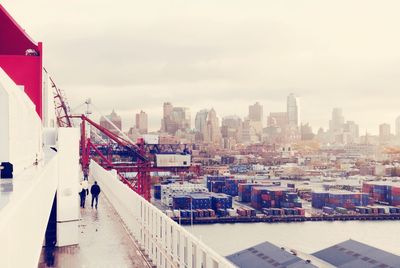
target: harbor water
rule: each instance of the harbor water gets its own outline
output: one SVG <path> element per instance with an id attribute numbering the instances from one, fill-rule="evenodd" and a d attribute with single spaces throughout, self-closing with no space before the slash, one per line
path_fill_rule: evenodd
<path id="1" fill-rule="evenodd" d="M 338 221 L 334 222 L 314 222 L 292 223 L 251 223 L 199 225 L 187 226 L 187 229 L 198 237 L 209 246 L 224 256 L 228 255 L 266 241 L 276 244 L 278 246 L 297 250 L 309 254 L 349 239 L 353 239 L 390 252 L 395 254 L 400 255 L 400 221 Z"/>

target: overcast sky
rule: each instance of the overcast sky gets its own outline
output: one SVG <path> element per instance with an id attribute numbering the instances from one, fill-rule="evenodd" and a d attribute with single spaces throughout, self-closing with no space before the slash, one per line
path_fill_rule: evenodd
<path id="1" fill-rule="evenodd" d="M 222 0 L 181 1 L 123 0 L 66 0 L 62 1 L 46 0 L 2 0 L 2 4 L 36 41 L 44 41 L 45 64 L 59 86 L 65 90 L 72 108 L 78 105 L 88 96 L 106 114 L 113 108 L 124 117 L 124 129 L 134 122 L 134 114 L 142 109 L 149 114 L 150 128 L 159 129 L 163 101 L 169 101 L 178 106 L 191 107 L 193 120 L 198 109 L 214 107 L 220 117 L 231 114 L 246 116 L 249 105 L 257 101 L 263 104 L 265 113 L 286 110 L 286 96 L 293 91 L 301 100 L 301 121 L 310 123 L 316 131 L 319 126 L 327 127 L 332 108 L 342 106 L 346 120 L 353 120 L 359 123 L 363 134 L 367 127 L 369 132 L 376 133 L 381 122 L 391 123 L 393 132 L 395 119 L 400 113 L 400 15 L 400 1 L 337 0 L 333 1 L 309 0 L 273 0 L 248 1 Z"/>

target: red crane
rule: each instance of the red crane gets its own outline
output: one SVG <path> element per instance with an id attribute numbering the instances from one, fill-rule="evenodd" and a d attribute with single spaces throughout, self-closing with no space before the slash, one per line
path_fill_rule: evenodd
<path id="1" fill-rule="evenodd" d="M 108 170 L 115 169 L 122 182 L 149 201 L 151 197 L 150 191 L 151 189 L 151 177 L 150 172 L 160 171 L 185 172 L 192 172 L 199 175 L 200 170 L 200 166 L 180 167 L 156 167 L 142 138 L 138 139 L 136 144 L 105 128 L 84 115 L 74 116 L 70 115 L 70 110 L 64 94 L 56 85 L 50 77 L 49 77 L 53 91 L 57 122 L 58 127 L 73 127 L 72 118 L 81 119 L 81 139 L 80 143 L 81 161 L 82 170 L 85 175 L 88 174 L 91 158 L 104 168 Z M 109 143 L 106 145 L 110 147 L 111 143 L 128 152 L 135 161 L 113 163 L 112 151 L 105 155 L 101 149 L 105 144 L 99 144 L 91 140 L 91 138 L 86 136 L 87 125 L 88 124 L 101 132 L 103 136 L 109 138 Z M 126 172 L 134 172 L 138 175 L 132 180 L 128 179 L 122 174 Z M 93 157 L 95 155 L 99 156 L 97 158 Z M 170 148 L 175 147 L 171 145 Z"/>

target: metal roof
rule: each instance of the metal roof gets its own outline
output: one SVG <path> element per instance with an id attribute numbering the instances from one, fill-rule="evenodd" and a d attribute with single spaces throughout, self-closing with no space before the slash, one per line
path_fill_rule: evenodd
<path id="1" fill-rule="evenodd" d="M 237 266 L 241 268 L 304 268 L 308 268 L 317 267 L 294 255 L 284 249 L 282 249 L 268 242 L 264 242 L 255 246 L 238 252 L 231 255 L 227 256 L 228 261 L 229 260 Z"/>
<path id="2" fill-rule="evenodd" d="M 329 263 L 340 268 L 379 268 L 400 267 L 400 256 L 395 255 L 393 254 L 376 248 L 353 240 L 349 240 L 317 252 L 312 255 Z"/>

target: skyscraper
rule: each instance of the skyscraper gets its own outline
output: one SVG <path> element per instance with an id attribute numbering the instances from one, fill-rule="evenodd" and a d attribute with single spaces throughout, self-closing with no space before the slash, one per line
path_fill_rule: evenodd
<path id="1" fill-rule="evenodd" d="M 214 109 L 213 108 L 208 112 L 207 119 L 207 130 L 206 137 L 204 137 L 204 140 L 208 142 L 216 144 L 220 144 L 221 136 L 221 134 L 219 124 L 219 120 Z"/>
<path id="2" fill-rule="evenodd" d="M 287 114 L 288 118 L 289 126 L 298 127 L 299 125 L 299 105 L 298 100 L 292 92 L 287 98 Z"/>
<path id="3" fill-rule="evenodd" d="M 395 133 L 397 137 L 400 137 L 400 117 L 399 115 L 396 119 L 395 124 Z"/>
<path id="4" fill-rule="evenodd" d="M 208 112 L 208 110 L 206 109 L 204 109 L 197 112 L 195 119 L 195 130 L 199 132 L 203 132 L 206 127 L 206 123 Z"/>
<path id="5" fill-rule="evenodd" d="M 359 141 L 359 126 L 353 121 L 347 121 L 344 125 L 344 133 L 346 136 L 346 143 L 355 143 Z"/>
<path id="6" fill-rule="evenodd" d="M 252 121 L 258 121 L 262 122 L 263 120 L 263 106 L 257 102 L 253 105 L 250 105 L 249 108 L 249 119 Z"/>
<path id="7" fill-rule="evenodd" d="M 120 130 L 122 130 L 122 121 L 120 116 L 118 115 L 117 114 L 114 109 L 113 109 L 110 115 L 106 115 L 104 118 L 103 115 L 100 119 L 100 125 L 105 128 L 109 130 L 115 134 L 117 134 L 120 132 L 112 125 L 114 125 Z M 111 124 L 110 122 L 111 120 Z"/>
<path id="8" fill-rule="evenodd" d="M 329 130 L 332 134 L 339 133 L 337 132 L 341 133 L 343 131 L 344 123 L 344 119 L 345 121 L 343 114 L 342 109 L 338 108 L 334 108 L 332 112 L 332 118 L 329 123 Z"/>
<path id="9" fill-rule="evenodd" d="M 250 105 L 249 108 L 249 113 L 248 115 L 249 123 L 251 126 L 255 131 L 257 135 L 261 138 L 262 131 L 263 125 L 263 106 L 257 102 L 253 105 Z"/>
<path id="10" fill-rule="evenodd" d="M 233 145 L 241 141 L 242 131 L 242 119 L 237 116 L 233 115 L 231 116 L 226 116 L 222 119 L 221 126 L 221 134 L 225 145 Z"/>
<path id="11" fill-rule="evenodd" d="M 173 135 L 179 130 L 185 132 L 191 129 L 191 119 L 190 112 L 189 108 L 181 107 L 174 107 L 171 103 L 167 102 L 163 106 L 163 117 L 161 121 L 161 132 L 166 132 Z"/>
<path id="12" fill-rule="evenodd" d="M 384 123 L 380 125 L 379 126 L 379 138 L 381 142 L 386 142 L 390 141 L 391 135 L 391 128 L 390 124 Z"/>
<path id="13" fill-rule="evenodd" d="M 147 134 L 148 130 L 148 118 L 147 114 L 143 111 L 140 111 L 140 113 L 137 113 L 136 116 L 136 120 L 135 122 L 136 128 L 139 132 L 141 134 Z"/>

